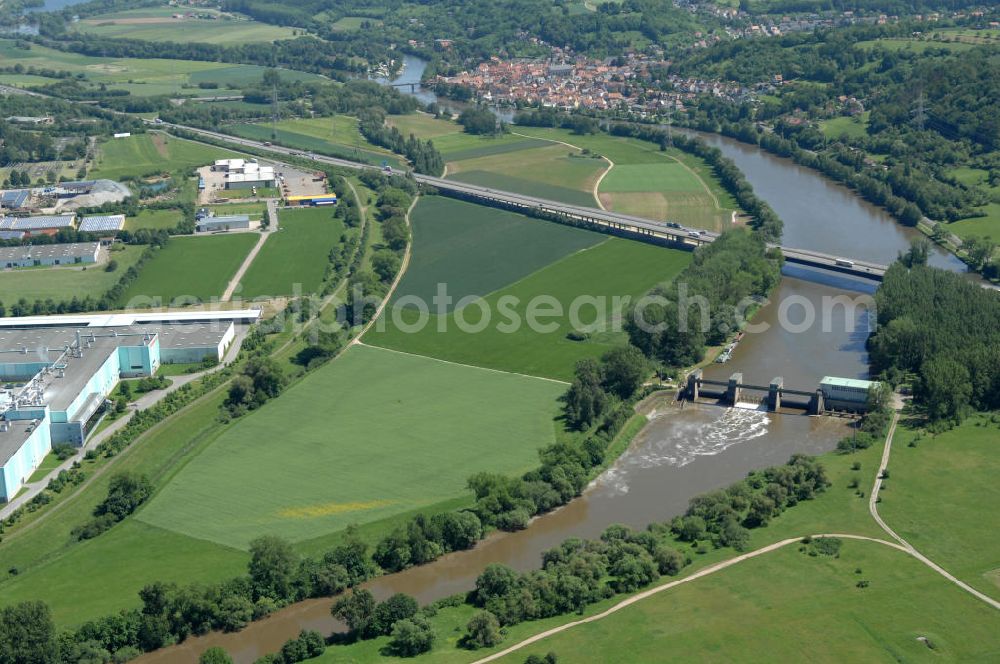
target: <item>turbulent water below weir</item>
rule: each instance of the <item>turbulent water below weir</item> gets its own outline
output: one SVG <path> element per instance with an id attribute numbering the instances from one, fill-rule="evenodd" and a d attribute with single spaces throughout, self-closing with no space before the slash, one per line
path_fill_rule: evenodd
<path id="1" fill-rule="evenodd" d="M 682 512 L 692 496 L 738 481 L 750 470 L 783 463 L 795 452 L 817 454 L 831 450 L 848 429 L 844 420 L 806 416 L 798 413 L 772 414 L 757 409 L 755 405 L 733 408 L 704 404 L 681 406 L 667 393 L 643 405 L 649 423 L 636 437 L 627 451 L 588 487 L 583 496 L 560 509 L 534 520 L 526 530 L 515 533 L 496 533 L 470 551 L 449 554 L 430 564 L 376 579 L 365 585 L 379 598 L 404 591 L 424 603 L 472 588 L 476 577 L 489 563 L 502 562 L 524 571 L 540 565 L 540 553 L 570 537 L 596 537 L 611 523 L 624 523 L 640 529 L 653 521 L 665 521 Z M 844 293 L 840 281 L 826 284 L 786 277 L 773 297 L 774 303 L 761 308 L 754 320 L 771 326 L 766 332 L 746 335 L 728 364 L 707 367 L 706 375 L 713 378 L 727 377 L 734 371 L 743 371 L 748 380 L 765 382 L 776 375 L 785 375 L 787 387 L 814 389 L 823 375 L 864 376 L 867 366 L 862 341 L 867 332 L 868 314 L 863 310 L 834 318 L 830 331 L 813 330 L 794 334 L 781 329 L 778 302 L 793 297 L 820 306 L 823 298 Z M 227 648 L 238 664 L 248 663 L 264 654 L 277 651 L 286 639 L 296 636 L 301 629 L 316 629 L 326 634 L 339 628 L 328 612 L 332 601 L 324 598 L 295 604 L 237 634 L 211 634 L 141 658 L 142 662 L 195 662 L 200 652 L 213 644 Z"/>

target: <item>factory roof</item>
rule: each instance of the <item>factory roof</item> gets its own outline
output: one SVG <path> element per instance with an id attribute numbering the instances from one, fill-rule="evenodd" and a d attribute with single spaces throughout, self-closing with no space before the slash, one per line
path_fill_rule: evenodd
<path id="1" fill-rule="evenodd" d="M 19 190 L 9 190 L 0 192 L 0 206 L 8 208 L 21 208 L 30 195 L 30 190 L 26 189 L 21 189 Z"/>
<path id="2" fill-rule="evenodd" d="M 851 387 L 855 388 L 868 389 L 874 385 L 879 384 L 875 381 L 829 376 L 825 376 L 821 381 L 821 386 Z"/>
<path id="3" fill-rule="evenodd" d="M 241 309 L 236 310 L 202 311 L 138 311 L 113 313 L 15 317 L 0 318 L 0 328 L 71 327 L 89 328 L 139 325 L 160 323 L 222 322 L 226 321 L 255 322 L 260 318 L 261 313 L 260 309 Z"/>
<path id="4" fill-rule="evenodd" d="M 0 465 L 6 464 L 21 448 L 34 430 L 35 424 L 32 420 L 16 420 L 14 421 L 6 421 L 0 422 Z"/>
<path id="5" fill-rule="evenodd" d="M 117 215 L 106 215 L 86 216 L 80 221 L 79 230 L 82 232 L 109 232 L 118 231 L 123 228 L 125 220 L 125 215 L 119 214 Z"/>
<path id="6" fill-rule="evenodd" d="M 59 228 L 72 228 L 75 218 L 74 214 L 67 215 L 51 215 L 28 217 L 7 217 L 1 225 L 0 223 L 0 229 L 13 230 L 21 230 L 26 231 Z"/>
<path id="7" fill-rule="evenodd" d="M 210 223 L 215 224 L 238 223 L 249 221 L 249 215 L 229 215 L 227 216 L 211 216 L 203 217 L 198 220 L 198 224 L 206 224 Z"/>
<path id="8" fill-rule="evenodd" d="M 86 243 L 49 244 L 8 247 L 0 247 L 0 263 L 11 261 L 17 261 L 31 259 L 69 259 L 82 258 L 86 256 L 94 257 L 99 250 L 100 244 L 96 242 L 88 242 Z"/>

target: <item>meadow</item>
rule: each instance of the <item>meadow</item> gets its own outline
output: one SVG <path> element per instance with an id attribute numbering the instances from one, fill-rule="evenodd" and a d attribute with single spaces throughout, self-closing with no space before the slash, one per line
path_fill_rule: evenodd
<path id="1" fill-rule="evenodd" d="M 333 208 L 282 209 L 279 214 L 279 229 L 271 233 L 245 274 L 236 292 L 241 298 L 253 298 L 263 296 L 276 296 L 318 292 L 329 264 L 329 253 L 339 242 L 345 227 L 340 220 L 333 218 Z"/>
<path id="2" fill-rule="evenodd" d="M 819 123 L 820 129 L 825 136 L 829 138 L 837 138 L 843 135 L 853 138 L 867 138 L 868 117 L 871 114 L 867 111 L 857 116 L 842 116 L 824 120 Z"/>
<path id="3" fill-rule="evenodd" d="M 186 140 L 161 133 L 145 133 L 118 139 L 110 139 L 101 144 L 97 165 L 90 173 L 90 177 L 117 180 L 127 176 L 140 176 L 163 173 L 178 173 L 182 175 L 192 175 L 195 168 L 211 164 L 214 160 L 241 156 L 237 153 L 226 149 Z"/>
<path id="4" fill-rule="evenodd" d="M 104 265 L 94 265 L 85 268 L 71 267 L 39 268 L 30 268 L 0 271 L 0 300 L 8 306 L 23 298 L 31 302 L 37 299 L 52 299 L 56 302 L 89 296 L 99 298 L 105 294 L 140 257 L 145 247 L 141 246 L 129 246 L 120 251 L 113 252 L 112 257 L 118 264 L 118 268 L 112 272 L 107 272 Z"/>
<path id="5" fill-rule="evenodd" d="M 893 447 L 889 479 L 883 484 L 879 512 L 897 532 L 928 557 L 974 587 L 995 597 L 1000 595 L 1000 530 L 984 523 L 1000 510 L 1000 492 L 995 483 L 1000 470 L 997 445 L 1000 440 L 1000 416 L 976 415 L 958 427 L 938 435 L 923 433 L 911 428 L 899 429 Z"/>
<path id="6" fill-rule="evenodd" d="M 992 202 L 976 209 L 983 216 L 972 217 L 948 223 L 946 227 L 948 231 L 962 238 L 975 237 L 988 237 L 996 241 L 1000 241 L 1000 203 Z M 1000 186 L 991 186 L 989 182 L 989 172 L 983 169 L 968 167 L 961 167 L 952 170 L 949 174 L 964 184 L 985 189 L 995 199 L 1000 193 Z"/>
<path id="7" fill-rule="evenodd" d="M 164 305 L 172 302 L 189 303 L 195 300 L 205 302 L 222 295 L 227 285 L 258 238 L 257 233 L 236 233 L 229 235 L 215 235 L 200 237 L 174 237 L 145 264 L 139 276 L 130 286 L 122 297 L 121 304 L 125 306 L 140 306 L 154 304 L 159 299 Z"/>
<path id="8" fill-rule="evenodd" d="M 537 449 L 553 440 L 557 398 L 563 388 L 558 384 L 361 346 L 308 375 L 276 400 L 238 421 L 180 471 L 136 517 L 141 521 L 197 538 L 244 549 L 255 536 L 271 532 L 297 542 L 342 529 L 352 523 L 371 521 L 463 495 L 467 476 L 484 469 L 513 475 L 535 466 Z"/>
<path id="9" fill-rule="evenodd" d="M 455 299 L 445 310 L 450 311 L 454 303 L 468 295 L 484 296 L 502 288 L 568 255 L 600 243 L 606 237 L 596 233 L 528 217 L 499 209 L 477 205 L 439 196 L 427 196 L 420 199 L 410 216 L 413 227 L 413 249 L 410 264 L 397 289 L 395 297 L 415 296 L 429 303 L 436 293 L 438 284 L 446 284 L 448 293 Z"/>
<path id="10" fill-rule="evenodd" d="M 126 217 L 124 229 L 131 231 L 142 229 L 158 230 L 163 229 L 168 230 L 176 227 L 183 219 L 183 213 L 178 209 L 144 209 L 134 216 Z"/>
<path id="11" fill-rule="evenodd" d="M 563 258 L 513 284 L 486 297 L 484 306 L 469 304 L 445 317 L 431 316 L 423 329 L 415 333 L 406 329 L 420 318 L 414 309 L 393 311 L 383 320 L 385 332 L 376 327 L 364 337 L 368 343 L 461 363 L 568 381 L 572 379 L 574 363 L 585 358 L 595 358 L 627 340 L 620 324 L 627 299 L 615 304 L 615 298 L 637 298 L 657 283 L 672 280 L 690 261 L 691 253 L 610 237 L 598 245 Z M 542 297 L 561 307 L 561 315 L 538 316 L 538 321 L 544 325 L 533 329 L 525 323 L 531 300 Z M 592 327 L 587 340 L 572 340 L 566 335 L 574 330 L 570 317 L 571 303 L 581 296 L 594 303 L 583 306 L 579 312 L 580 323 Z M 483 321 L 483 330 L 465 331 L 459 327 L 459 320 L 468 327 Z M 504 329 L 513 316 L 522 323 Z M 499 302 L 513 302 L 508 309 L 500 309 Z M 492 312 L 489 319 L 484 317 L 483 309 Z"/>

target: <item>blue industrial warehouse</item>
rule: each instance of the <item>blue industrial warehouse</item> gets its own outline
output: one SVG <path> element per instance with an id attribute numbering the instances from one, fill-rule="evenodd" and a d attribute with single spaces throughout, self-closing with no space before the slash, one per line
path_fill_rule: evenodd
<path id="1" fill-rule="evenodd" d="M 256 321 L 259 309 L 224 312 L 186 312 L 182 314 L 159 313 L 15 318 L 3 319 L 0 329 L 0 382 L 7 384 L 0 392 L 0 500 L 10 501 L 56 443 L 83 445 L 90 430 L 99 421 L 107 398 L 121 379 L 154 375 L 161 364 L 201 362 L 206 356 L 220 361 L 236 337 L 236 325 Z"/>

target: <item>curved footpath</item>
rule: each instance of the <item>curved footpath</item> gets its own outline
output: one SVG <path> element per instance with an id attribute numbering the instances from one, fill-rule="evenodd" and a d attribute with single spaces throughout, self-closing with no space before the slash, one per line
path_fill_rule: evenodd
<path id="1" fill-rule="evenodd" d="M 492 662 L 544 639 L 577 626 L 603 619 L 633 604 L 665 591 L 720 571 L 739 563 L 802 541 L 806 535 L 782 540 L 749 552 L 709 566 L 687 577 L 658 586 L 629 597 L 598 614 L 549 629 L 532 636 L 501 651 L 475 661 L 474 664 Z M 859 535 L 838 533 L 810 535 L 814 538 L 833 537 L 871 542 L 890 547 L 910 555 L 962 589 L 1000 611 L 1000 602 L 971 587 L 923 555 L 887 525 L 877 511 L 878 493 L 882 485 L 884 472 L 890 459 L 892 442 L 899 416 L 898 408 L 894 414 L 886 439 L 882 456 L 869 497 L 869 512 L 878 524 L 895 542 Z"/>

